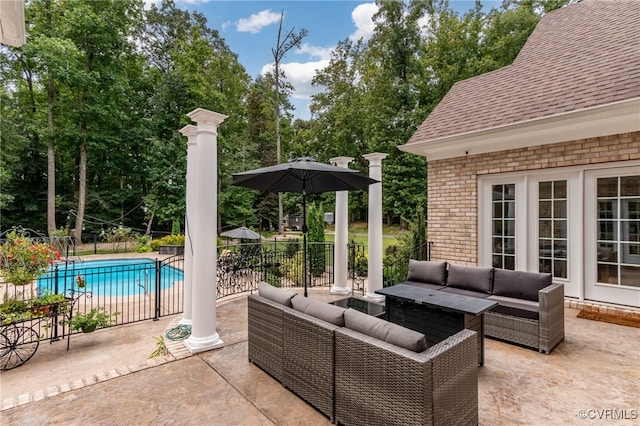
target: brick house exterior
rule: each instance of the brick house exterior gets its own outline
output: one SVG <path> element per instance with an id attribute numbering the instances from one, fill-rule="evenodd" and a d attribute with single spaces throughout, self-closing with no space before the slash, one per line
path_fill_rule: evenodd
<path id="1" fill-rule="evenodd" d="M 571 298 L 640 307 L 640 25 L 640 2 L 626 1 L 585 0 L 551 12 L 543 17 L 512 65 L 457 83 L 400 150 L 428 157 L 428 239 L 433 242 L 431 258 L 456 263 L 553 272 L 555 281 L 565 283 L 565 294 Z"/>

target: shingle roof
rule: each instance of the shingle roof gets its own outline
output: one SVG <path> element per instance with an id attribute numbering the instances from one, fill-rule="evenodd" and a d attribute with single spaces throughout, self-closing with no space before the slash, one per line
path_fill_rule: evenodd
<path id="1" fill-rule="evenodd" d="M 407 145 L 459 134 L 482 130 L 640 97 L 640 0 L 584 0 L 551 12 L 543 17 L 513 63 L 506 67 L 456 83 L 408 141 Z"/>

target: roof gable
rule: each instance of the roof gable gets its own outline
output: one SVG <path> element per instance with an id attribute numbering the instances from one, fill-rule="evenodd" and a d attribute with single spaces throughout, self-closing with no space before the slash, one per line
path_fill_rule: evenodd
<path id="1" fill-rule="evenodd" d="M 512 65 L 456 83 L 410 139 L 406 146 L 461 134 L 467 134 L 548 117 L 584 110 L 640 97 L 640 2 L 628 0 L 585 0 L 554 11 L 544 16 L 538 24 Z"/>

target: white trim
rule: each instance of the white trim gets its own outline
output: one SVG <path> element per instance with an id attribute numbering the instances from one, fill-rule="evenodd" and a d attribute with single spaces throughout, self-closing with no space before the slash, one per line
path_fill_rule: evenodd
<path id="1" fill-rule="evenodd" d="M 585 171 L 585 205 L 584 252 L 584 268 L 585 272 L 584 287 L 584 298 L 588 300 L 603 301 L 610 303 L 640 307 L 640 288 L 598 283 L 596 279 L 597 275 L 597 262 L 586 262 L 586 259 L 596 259 L 597 223 L 597 177 L 615 177 L 636 175 L 640 169 L 636 166 L 625 167 L 590 170 Z"/>
<path id="2" fill-rule="evenodd" d="M 605 105 L 573 111 L 472 132 L 458 134 L 399 146 L 399 150 L 427 157 L 429 161 L 536 146 L 630 132 L 640 131 L 640 97 Z"/>

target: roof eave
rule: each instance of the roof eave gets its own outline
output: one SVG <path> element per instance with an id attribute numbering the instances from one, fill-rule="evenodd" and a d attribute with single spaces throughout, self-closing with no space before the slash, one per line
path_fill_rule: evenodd
<path id="1" fill-rule="evenodd" d="M 399 146 L 400 150 L 418 155 L 424 156 L 430 161 L 535 146 L 616 134 L 640 131 L 640 97 L 608 104 L 579 110 L 466 133 L 457 134 L 440 138 L 415 142 Z"/>

